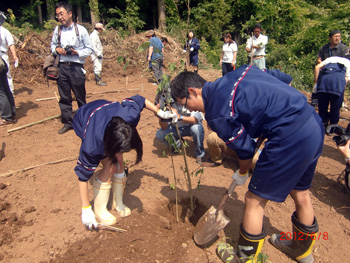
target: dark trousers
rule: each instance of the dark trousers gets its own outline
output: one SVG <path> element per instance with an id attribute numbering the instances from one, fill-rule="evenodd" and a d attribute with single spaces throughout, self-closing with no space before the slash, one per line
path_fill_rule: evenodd
<path id="1" fill-rule="evenodd" d="M 72 125 L 73 114 L 72 113 L 72 100 L 71 91 L 73 91 L 77 101 L 79 108 L 86 103 L 85 75 L 83 71 L 83 65 L 78 63 L 72 63 L 71 65 L 63 64 L 61 62 L 59 77 L 57 82 L 60 99 L 59 104 L 61 111 L 61 123 L 66 124 Z"/>
<path id="2" fill-rule="evenodd" d="M 232 71 L 233 71 L 233 67 L 231 63 L 224 63 L 223 61 L 222 66 L 222 74 L 223 76 L 228 73 Z"/>
<path id="3" fill-rule="evenodd" d="M 329 124 L 336 124 L 339 122 L 340 110 L 341 107 L 343 102 L 343 94 L 340 96 L 334 94 L 319 92 L 321 93 L 317 93 L 318 101 L 318 106 L 319 116 L 321 117 L 322 121 L 324 124 L 329 122 Z M 330 110 L 328 113 L 328 107 L 330 104 Z"/>
<path id="4" fill-rule="evenodd" d="M 152 63 L 152 68 L 154 72 L 155 78 L 157 79 L 158 83 L 160 83 L 162 78 L 163 73 L 162 69 L 163 61 L 163 57 L 159 57 L 159 58 L 153 60 Z"/>
<path id="5" fill-rule="evenodd" d="M 13 120 L 15 117 L 15 104 L 13 96 L 11 90 L 10 90 L 7 78 L 6 70 L 2 70 L 4 71 L 0 73 L 0 114 L 2 119 L 9 121 Z"/>

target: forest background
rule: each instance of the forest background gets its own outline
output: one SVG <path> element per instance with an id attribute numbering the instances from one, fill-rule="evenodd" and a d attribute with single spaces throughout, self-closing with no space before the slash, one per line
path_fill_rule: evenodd
<path id="1" fill-rule="evenodd" d="M 222 34 L 229 32 L 239 47 L 236 67 L 247 63 L 247 53 L 245 49 L 246 40 L 250 37 L 253 25 L 259 22 L 262 26 L 263 33 L 269 37 L 266 60 L 267 68 L 272 69 L 277 68 L 293 76 L 293 87 L 302 90 L 311 90 L 313 83 L 313 70 L 319 48 L 328 42 L 328 32 L 334 29 L 339 29 L 342 34 L 342 42 L 349 46 L 350 14 L 350 6 L 347 0 L 236 0 L 109 0 L 69 0 L 73 7 L 75 20 L 81 23 L 90 23 L 101 22 L 108 28 L 116 30 L 119 39 L 151 29 L 156 29 L 170 36 L 180 43 L 185 43 L 188 30 L 192 29 L 201 43 L 201 52 L 205 53 L 209 64 L 199 64 L 200 68 L 211 66 L 219 69 L 219 62 L 223 41 Z M 18 0 L 14 1 L 2 1 L 0 8 L 8 18 L 4 25 L 14 35 L 20 40 L 33 32 L 44 34 L 51 34 L 58 23 L 55 19 L 55 5 L 58 0 Z"/>

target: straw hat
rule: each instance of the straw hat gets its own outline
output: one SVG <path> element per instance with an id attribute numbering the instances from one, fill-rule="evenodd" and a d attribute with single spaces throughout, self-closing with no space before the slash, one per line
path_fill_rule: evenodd
<path id="1" fill-rule="evenodd" d="M 153 36 L 155 34 L 154 30 L 148 30 L 146 33 L 146 37 Z"/>

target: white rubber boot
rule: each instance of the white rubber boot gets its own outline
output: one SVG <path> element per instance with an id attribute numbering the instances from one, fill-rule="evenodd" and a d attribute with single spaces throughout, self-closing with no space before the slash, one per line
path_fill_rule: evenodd
<path id="1" fill-rule="evenodd" d="M 126 180 L 125 174 L 123 172 L 124 176 L 124 177 L 121 178 L 117 177 L 117 174 L 114 174 L 112 178 L 113 198 L 113 207 L 118 213 L 121 217 L 126 217 L 130 215 L 131 211 L 128 207 L 123 204 L 123 197 Z"/>
<path id="2" fill-rule="evenodd" d="M 97 177 L 93 177 L 93 184 L 94 206 L 94 212 L 96 217 L 97 217 L 101 224 L 110 225 L 112 225 L 116 223 L 116 217 L 110 213 L 107 209 L 107 204 L 109 199 L 110 193 L 112 187 L 111 183 L 106 183 L 99 181 Z"/>

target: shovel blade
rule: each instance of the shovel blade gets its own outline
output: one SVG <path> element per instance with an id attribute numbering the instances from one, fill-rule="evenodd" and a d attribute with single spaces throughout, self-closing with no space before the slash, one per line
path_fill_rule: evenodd
<path id="1" fill-rule="evenodd" d="M 225 228 L 225 226 L 231 221 L 224 215 L 223 210 L 219 210 L 219 211 L 213 206 L 211 206 L 207 212 L 200 218 L 196 226 L 194 233 L 194 241 L 195 241 L 197 245 L 203 245 L 208 243 L 214 239 L 221 230 Z"/>

